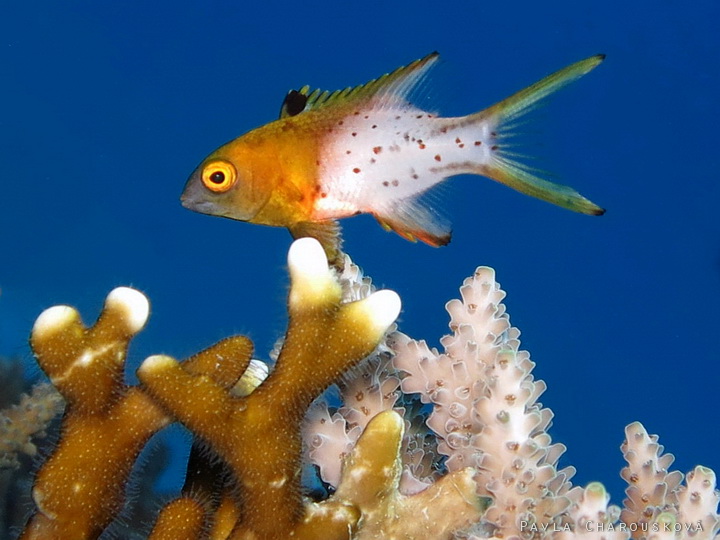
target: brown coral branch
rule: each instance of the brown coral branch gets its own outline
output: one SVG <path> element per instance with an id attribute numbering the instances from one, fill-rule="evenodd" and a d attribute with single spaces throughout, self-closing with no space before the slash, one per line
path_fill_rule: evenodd
<path id="1" fill-rule="evenodd" d="M 288 258 L 291 276 L 291 288 L 289 300 L 289 327 L 274 372 L 249 396 L 235 396 L 207 378 L 191 375 L 169 356 L 149 357 L 138 370 L 138 377 L 149 393 L 195 433 L 208 442 L 227 463 L 238 481 L 242 503 L 239 527 L 233 532 L 234 538 L 275 538 L 292 532 L 295 538 L 347 538 L 357 516 L 352 510 L 336 508 L 334 513 L 320 512 L 306 514 L 300 491 L 300 472 L 302 449 L 300 426 L 309 404 L 342 374 L 371 352 L 399 312 L 399 300 L 393 292 L 381 291 L 362 301 L 342 304 L 342 290 L 330 271 L 320 245 L 310 238 L 294 242 Z"/>
<path id="2" fill-rule="evenodd" d="M 171 421 L 167 414 L 138 387 L 129 387 L 123 383 L 123 371 L 129 341 L 145 324 L 150 309 L 147 300 L 139 291 L 119 287 L 110 293 L 98 321 L 90 329 L 84 326 L 76 310 L 67 306 L 56 306 L 43 312 L 36 322 L 31 335 L 31 345 L 40 365 L 68 402 L 61 428 L 62 437 L 56 449 L 38 473 L 33 490 L 37 511 L 31 518 L 21 538 L 68 538 L 79 539 L 96 537 L 110 522 L 122 506 L 124 489 L 132 467 L 145 443 L 157 431 Z M 247 338 L 229 338 L 186 361 L 188 371 L 213 377 L 230 388 L 249 361 L 251 349 Z"/>
<path id="3" fill-rule="evenodd" d="M 451 539 L 454 532 L 476 522 L 483 510 L 480 499 L 475 494 L 474 471 L 470 468 L 450 473 L 424 491 L 409 497 L 400 494 L 399 488 L 402 470 L 401 448 L 404 426 L 403 418 L 393 410 L 385 410 L 371 419 L 346 463 L 338 489 L 332 500 L 343 500 L 359 509 L 363 517 L 362 527 L 355 538 L 359 540 L 377 538 L 431 538 L 435 540 Z"/>

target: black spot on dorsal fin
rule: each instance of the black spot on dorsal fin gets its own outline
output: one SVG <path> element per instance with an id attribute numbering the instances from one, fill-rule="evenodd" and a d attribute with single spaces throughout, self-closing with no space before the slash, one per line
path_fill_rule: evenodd
<path id="1" fill-rule="evenodd" d="M 334 106 L 340 104 L 361 104 L 373 99 L 377 101 L 376 105 L 392 103 L 399 99 L 403 104 L 410 93 L 423 79 L 429 70 L 439 59 L 438 53 L 434 52 L 421 59 L 415 61 L 388 74 L 384 75 L 365 84 L 334 91 L 313 90 L 307 85 L 296 91 L 290 91 L 286 96 L 281 108 L 280 119 L 299 114 L 305 111 Z"/>
<path id="2" fill-rule="evenodd" d="M 300 113 L 304 110 L 308 100 L 307 94 L 296 90 L 290 90 L 286 96 L 283 102 L 280 113 L 280 118 L 283 118 L 296 115 Z"/>

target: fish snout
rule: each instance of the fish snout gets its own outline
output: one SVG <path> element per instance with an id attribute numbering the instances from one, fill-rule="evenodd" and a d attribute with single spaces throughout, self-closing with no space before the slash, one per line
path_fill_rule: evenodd
<path id="1" fill-rule="evenodd" d="M 208 190 L 203 186 L 201 176 L 202 170 L 199 166 L 188 179 L 181 195 L 180 200 L 183 207 L 201 213 L 208 214 L 212 214 L 216 213 L 215 203 L 208 198 Z"/>

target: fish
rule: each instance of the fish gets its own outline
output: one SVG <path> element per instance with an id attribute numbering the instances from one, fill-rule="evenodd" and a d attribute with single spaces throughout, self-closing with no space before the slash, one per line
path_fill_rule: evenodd
<path id="1" fill-rule="evenodd" d="M 489 178 L 520 192 L 579 213 L 601 216 L 605 210 L 567 186 L 549 182 L 520 160 L 507 142 L 518 119 L 549 95 L 597 67 L 606 56 L 599 54 L 569 65 L 482 111 L 459 117 L 443 117 L 412 104 L 411 98 L 440 57 L 437 51 L 360 86 L 329 92 L 307 86 L 286 93 L 278 119 L 252 130 L 220 147 L 205 158 L 189 177 L 181 197 L 182 205 L 193 211 L 258 224 L 288 228 L 293 237 L 312 236 L 318 238 L 328 254 L 335 256 L 340 249 L 339 219 L 365 213 L 374 216 L 381 226 L 411 241 L 420 241 L 438 248 L 451 240 L 451 225 L 422 195 L 448 178 L 465 173 Z"/>

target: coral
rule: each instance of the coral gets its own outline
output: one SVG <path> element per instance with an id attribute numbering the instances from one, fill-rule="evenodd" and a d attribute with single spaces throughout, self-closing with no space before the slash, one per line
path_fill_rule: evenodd
<path id="1" fill-rule="evenodd" d="M 94 538 L 109 524 L 122 506 L 124 489 L 132 466 L 150 436 L 171 421 L 165 412 L 140 389 L 122 384 L 123 370 L 129 341 L 145 325 L 149 312 L 148 302 L 142 294 L 132 289 L 121 287 L 109 293 L 100 318 L 92 328 L 85 328 L 76 310 L 66 306 L 55 306 L 42 313 L 34 325 L 31 336 L 31 345 L 40 365 L 67 402 L 61 429 L 62 436 L 57 447 L 38 473 L 32 492 L 37 510 L 28 523 L 21 538 Z M 234 382 L 243 371 L 236 368 L 234 378 L 227 364 L 218 364 L 217 357 L 236 355 L 243 350 L 249 361 L 248 339 L 230 338 L 188 360 L 185 368 Z"/>
<path id="2" fill-rule="evenodd" d="M 4 540 L 10 537 L 7 531 L 21 527 L 27 518 L 27 510 L 31 502 L 32 475 L 34 471 L 33 462 L 38 460 L 39 456 L 46 455 L 47 449 L 57 437 L 57 422 L 52 422 L 64 407 L 64 402 L 53 386 L 46 383 L 39 383 L 30 388 L 29 382 L 24 380 L 20 359 L 0 359 L 0 405 L 4 410 L 0 411 L 0 540 Z"/>
<path id="3" fill-rule="evenodd" d="M 683 474 L 665 470 L 673 461 L 672 455 L 662 455 L 655 436 L 650 438 L 639 423 L 629 425 L 623 451 L 630 466 L 622 471 L 629 485 L 625 511 L 609 504 L 609 496 L 600 482 L 594 482 L 583 488 L 571 486 L 572 466 L 559 470 L 555 466 L 565 447 L 552 443 L 547 431 L 553 414 L 536 401 L 545 389 L 545 384 L 532 378 L 533 365 L 527 352 L 519 350 L 519 331 L 511 325 L 502 301 L 505 296 L 489 267 L 479 267 L 460 289 L 462 300 L 452 300 L 447 304 L 452 334 L 441 338 L 444 354 L 397 331 L 388 337 L 397 373 L 388 368 L 381 355 L 374 357 L 341 386 L 342 406 L 333 411 L 323 402 L 309 416 L 310 459 L 320 468 L 322 478 L 334 486 L 340 470 L 338 461 L 352 452 L 354 442 L 360 435 L 364 412 L 388 409 L 407 404 L 407 394 L 415 394 L 432 407 L 426 422 L 438 443 L 420 448 L 406 440 L 403 455 L 406 477 L 430 483 L 436 482 L 434 476 L 419 474 L 413 466 L 413 453 L 429 460 L 433 467 L 439 466 L 432 456 L 435 450 L 448 458 L 443 465 L 451 472 L 473 468 L 478 495 L 492 501 L 481 520 L 467 530 L 455 533 L 457 538 L 573 538 L 604 539 L 649 538 L 679 527 L 693 538 L 712 538 L 718 532 L 718 498 L 713 471 L 701 466 L 688 475 L 687 485 L 682 487 Z M 403 409 L 407 423 L 416 422 L 415 413 Z M 399 376 L 402 395 L 396 391 Z"/>
<path id="4" fill-rule="evenodd" d="M 446 467 L 451 471 L 470 466 L 474 468 L 480 495 L 491 497 L 493 502 L 483 518 L 496 528 L 495 535 L 502 537 L 522 535 L 522 524 L 541 527 L 556 523 L 571 501 L 565 496 L 570 488 L 569 478 L 575 473 L 572 467 L 559 471 L 554 467 L 565 448 L 561 445 L 552 445 L 547 429 L 553 414 L 535 402 L 546 386 L 541 381 L 534 381 L 530 372 L 534 366 L 527 352 L 519 350 L 519 331 L 511 326 L 502 301 L 505 295 L 495 280 L 492 268 L 480 267 L 461 287 L 462 300 L 453 300 L 447 304 L 452 334 L 440 339 L 446 351 L 442 354 L 399 333 L 393 341 L 396 366 L 407 374 L 402 381 L 403 392 L 418 393 L 423 401 L 434 405 L 426 424 L 439 436 L 438 451 L 447 456 Z"/>
<path id="5" fill-rule="evenodd" d="M 629 538 L 629 534 L 626 529 L 615 525 L 617 521 L 619 509 L 613 506 L 609 507 L 609 496 L 603 485 L 598 482 L 592 482 L 581 491 L 573 491 L 574 501 L 563 520 L 562 528 L 555 536 L 555 540 L 570 540 L 574 538 L 579 538 L 589 540 L 621 540 Z"/>
<path id="6" fill-rule="evenodd" d="M 288 330 L 274 370 L 260 386 L 247 396 L 232 395 L 203 378 L 189 376 L 170 357 L 149 357 L 139 369 L 138 376 L 150 393 L 180 421 L 210 444 L 228 466 L 237 482 L 239 509 L 238 523 L 233 529 L 232 538 L 277 538 L 280 533 L 297 538 L 348 538 L 362 520 L 364 532 L 382 528 L 383 520 L 390 519 L 389 506 L 401 517 L 401 509 L 423 506 L 420 499 L 406 499 L 397 494 L 399 445 L 402 438 L 403 425 L 396 415 L 378 415 L 367 428 L 349 458 L 336 494 L 319 505 L 305 503 L 300 496 L 300 477 L 302 449 L 301 424 L 311 402 L 332 383 L 373 351 L 399 312 L 399 298 L 389 291 L 380 291 L 354 302 L 342 302 L 342 289 L 329 268 L 320 245 L 312 238 L 295 241 L 288 258 L 291 276 Z M 464 474 L 447 479 L 454 484 L 456 497 L 447 497 L 462 510 L 452 518 L 456 528 L 466 524 L 478 512 L 471 496 L 475 486 Z M 202 527 L 191 504 L 178 510 L 188 523 L 187 536 L 198 535 Z M 429 519 L 417 521 L 425 528 L 432 526 Z M 258 451 L 258 441 L 263 441 L 262 451 Z M 434 490 L 422 498 L 436 495 Z"/>
<path id="7" fill-rule="evenodd" d="M 720 531 L 720 517 L 716 514 L 720 495 L 715 491 L 716 481 L 715 473 L 706 467 L 698 466 L 688 474 L 685 486 L 681 485 L 683 475 L 678 471 L 667 471 L 674 460 L 673 454 L 663 454 L 663 446 L 657 443 L 658 439 L 657 435 L 650 436 L 638 421 L 626 427 L 626 439 L 621 448 L 628 465 L 622 470 L 621 475 L 629 484 L 626 493 L 625 507 L 619 517 L 625 523 L 636 523 L 637 527 L 632 533 L 632 538 L 644 538 L 647 532 L 656 529 L 665 529 L 667 524 L 672 530 L 678 524 L 687 537 L 698 536 L 692 531 L 701 531 L 709 537 Z"/>
<path id="8" fill-rule="evenodd" d="M 41 366 L 67 403 L 59 443 L 37 475 L 33 495 L 37 508 L 20 538 L 96 538 L 119 514 L 130 469 L 151 435 L 171 422 L 182 422 L 194 435 L 183 491 L 159 512 L 150 539 L 372 539 L 582 538 L 614 540 L 628 538 L 714 538 L 720 527 L 714 472 L 699 465 L 684 481 L 681 473 L 667 471 L 673 460 L 637 422 L 628 426 L 622 449 L 628 463 L 622 474 L 629 484 L 624 510 L 612 505 L 602 484 L 593 482 L 583 488 L 569 483 L 575 469 L 556 466 L 565 448 L 547 434 L 553 414 L 537 402 L 546 385 L 532 377 L 533 361 L 520 348 L 519 331 L 512 326 L 502 302 L 505 296 L 490 268 L 481 267 L 461 286 L 461 299 L 447 303 L 451 333 L 441 339 L 442 353 L 397 331 L 394 324 L 401 305 L 395 292 L 375 291 L 370 281 L 348 257 L 331 269 L 317 241 L 304 237 L 293 244 L 288 257 L 291 281 L 288 303 L 289 324 L 272 369 L 252 357 L 252 343 L 242 336 L 233 336 L 181 362 L 163 354 L 147 357 L 138 370 L 138 387 L 123 383 L 124 364 L 130 339 L 143 328 L 149 313 L 148 300 L 138 291 L 122 287 L 111 292 L 96 324 L 87 329 L 74 309 L 60 305 L 42 312 L 33 329 L 30 342 Z M 315 465 L 329 492 L 312 501 L 300 475 L 309 462 Z M 23 429 L 32 433 L 33 414 Z"/>
<path id="9" fill-rule="evenodd" d="M 52 385 L 41 383 L 32 388 L 31 394 L 22 394 L 19 403 L 0 413 L 0 468 L 20 466 L 17 455 L 22 453 L 31 456 L 37 455 L 37 448 L 32 440 L 34 437 L 41 438 L 45 436 L 45 431 L 51 420 L 63 409 L 64 405 L 62 398 Z"/>
<path id="10" fill-rule="evenodd" d="M 313 239 L 301 239 L 294 244 L 288 256 L 292 282 L 289 300 L 289 324 L 285 340 L 274 370 L 264 382 L 247 397 L 229 395 L 206 379 L 187 375 L 172 358 L 159 356 L 147 358 L 138 371 L 139 379 L 152 395 L 195 433 L 207 440 L 228 465 L 238 482 L 239 498 L 249 503 L 243 504 L 239 537 L 271 538 L 279 531 L 294 531 L 295 536 L 312 538 L 321 530 L 345 532 L 354 525 L 351 513 L 338 518 L 338 513 L 316 513 L 306 519 L 299 493 L 299 475 L 302 444 L 299 427 L 307 408 L 314 398 L 357 362 L 372 352 L 399 312 L 399 300 L 393 292 L 381 291 L 360 302 L 341 304 L 341 288 L 331 273 L 319 244 Z M 262 452 L 258 452 L 257 440 L 264 441 Z M 191 398 L 198 395 L 204 396 L 201 400 Z"/>

